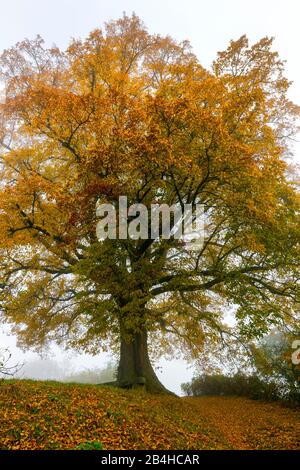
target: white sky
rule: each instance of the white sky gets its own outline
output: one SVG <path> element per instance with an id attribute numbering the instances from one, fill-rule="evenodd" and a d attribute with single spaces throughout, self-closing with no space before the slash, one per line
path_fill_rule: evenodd
<path id="1" fill-rule="evenodd" d="M 216 56 L 216 52 L 226 48 L 230 39 L 236 39 L 245 33 L 252 43 L 265 36 L 275 36 L 274 47 L 286 61 L 286 75 L 293 83 L 289 96 L 300 105 L 299 49 L 300 45 L 300 0 L 294 0 L 139 0 L 0 0 L 0 52 L 26 37 L 33 38 L 39 33 L 49 45 L 54 44 L 65 49 L 71 37 L 85 37 L 91 30 L 101 27 L 106 20 L 119 18 L 124 10 L 128 15 L 134 11 L 146 24 L 152 33 L 168 34 L 180 40 L 188 39 L 203 66 L 208 67 Z M 189 379 L 192 373 L 183 362 L 174 361 L 169 364 L 163 361 L 163 373 L 159 375 L 168 387 L 178 392 L 180 383 Z M 78 367 L 99 365 L 106 357 L 91 358 L 86 356 L 76 356 L 75 360 Z M 13 347 L 14 339 L 0 334 L 1 345 L 12 345 L 15 357 L 21 358 L 21 353 Z M 295 147 L 295 153 L 300 154 L 300 144 Z M 54 350 L 60 359 L 64 358 L 63 354 Z"/>

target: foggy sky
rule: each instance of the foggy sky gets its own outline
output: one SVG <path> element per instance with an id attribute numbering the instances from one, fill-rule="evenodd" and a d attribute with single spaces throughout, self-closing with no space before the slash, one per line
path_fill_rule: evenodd
<path id="1" fill-rule="evenodd" d="M 179 40 L 188 39 L 202 64 L 207 68 L 216 56 L 217 51 L 225 49 L 231 39 L 237 39 L 245 33 L 252 43 L 265 36 L 275 36 L 274 47 L 286 61 L 286 75 L 293 83 L 290 93 L 290 98 L 300 105 L 299 47 L 300 43 L 300 30 L 299 26 L 300 10 L 300 0 L 208 0 L 109 0 L 15 0 L 5 1 L 1 0 L 0 5 L 1 24 L 0 41 L 0 52 L 26 37 L 33 38 L 39 33 L 46 41 L 47 45 L 55 44 L 62 48 L 66 47 L 71 37 L 83 38 L 92 30 L 103 26 L 104 22 L 121 16 L 123 11 L 129 15 L 134 11 L 147 25 L 151 33 L 168 34 Z M 192 372 L 183 361 L 162 362 L 163 372 L 158 374 L 164 384 L 175 392 L 179 392 L 179 384 L 191 378 Z M 99 366 L 108 360 L 108 355 L 101 355 L 97 357 L 76 354 L 71 357 L 55 347 L 51 353 L 59 362 L 70 357 L 76 369 Z M 15 359 L 25 361 L 37 356 L 30 352 L 25 355 L 15 347 L 15 338 L 8 336 L 0 330 L 0 346 L 10 346 Z M 300 150 L 300 143 L 294 145 L 295 157 L 299 162 Z"/>

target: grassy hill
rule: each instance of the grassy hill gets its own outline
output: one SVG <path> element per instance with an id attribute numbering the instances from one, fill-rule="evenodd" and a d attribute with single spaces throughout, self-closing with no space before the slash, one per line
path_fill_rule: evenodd
<path id="1" fill-rule="evenodd" d="M 102 386 L 21 380 L 12 380 L 0 382 L 0 449 L 73 449 L 77 447 L 84 447 L 91 442 L 96 449 L 100 442 L 104 449 L 300 449 L 300 411 L 285 408 L 278 404 L 263 403 L 235 397 L 217 397 L 183 398 L 172 396 L 150 395 L 138 390 L 121 390 Z"/>

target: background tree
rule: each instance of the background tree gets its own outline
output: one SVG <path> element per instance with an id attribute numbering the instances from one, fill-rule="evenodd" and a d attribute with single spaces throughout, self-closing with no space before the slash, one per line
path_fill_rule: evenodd
<path id="1" fill-rule="evenodd" d="M 182 384 L 182 389 L 185 394 L 194 396 L 209 395 L 215 396 L 220 395 L 245 396 L 254 399 L 261 399 L 269 401 L 278 400 L 290 406 L 299 406 L 300 402 L 300 365 L 293 363 L 292 355 L 295 350 L 292 346 L 294 341 L 299 339 L 299 333 L 295 336 L 291 335 L 286 331 L 275 330 L 258 341 L 248 345 L 248 354 L 245 356 L 245 350 L 240 346 L 235 351 L 235 357 L 232 359 L 232 351 L 224 347 L 222 367 L 216 367 L 213 363 L 210 370 L 199 367 L 197 373 L 189 383 Z M 235 369 L 231 368 L 234 363 Z"/>
<path id="2" fill-rule="evenodd" d="M 294 351 L 292 347 L 293 342 L 299 338 L 299 331 L 297 336 L 292 336 L 285 332 L 275 331 L 271 334 L 260 340 L 257 346 L 253 348 L 254 366 L 258 374 L 265 380 L 271 379 L 278 383 L 282 397 L 288 399 L 293 400 L 299 404 L 300 402 L 300 366 L 297 364 L 293 364 L 292 358 L 292 354 Z"/>
<path id="3" fill-rule="evenodd" d="M 1 59 L 2 76 L 5 83 L 5 97 L 1 106 L 1 187 L 0 192 L 1 306 L 2 318 L 12 323 L 22 345 L 39 347 L 52 340 L 94 352 L 120 341 L 118 383 L 126 387 L 144 381 L 148 390 L 164 391 L 149 361 L 148 342 L 157 350 L 160 346 L 170 351 L 182 347 L 191 355 L 199 354 L 207 342 L 224 341 L 229 334 L 249 338 L 264 333 L 272 325 L 284 322 L 292 325 L 298 312 L 299 288 L 299 197 L 286 175 L 287 140 L 294 131 L 299 109 L 287 99 L 289 83 L 283 76 L 283 64 L 271 49 L 272 40 L 265 38 L 250 47 L 245 36 L 231 42 L 227 50 L 219 54 L 210 72 L 204 69 L 192 53 L 187 42 L 177 43 L 170 38 L 150 35 L 135 15 L 107 23 L 104 32 L 96 29 L 85 41 L 73 41 L 65 53 L 56 48 L 47 49 L 40 37 L 33 41 L 27 40 L 4 52 Z M 204 204 L 206 219 L 206 238 L 202 248 L 192 253 L 180 240 L 159 238 L 97 241 L 95 203 L 110 202 L 118 209 L 118 197 L 126 194 L 129 205 L 136 203 Z M 228 308 L 235 313 L 236 325 L 232 330 L 224 320 Z"/>

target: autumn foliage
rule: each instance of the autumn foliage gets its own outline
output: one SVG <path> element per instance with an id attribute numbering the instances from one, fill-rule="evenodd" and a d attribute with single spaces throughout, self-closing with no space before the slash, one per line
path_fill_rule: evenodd
<path id="1" fill-rule="evenodd" d="M 227 50 L 219 54 L 210 71 L 202 67 L 187 42 L 179 43 L 170 38 L 149 34 L 138 17 L 125 17 L 107 24 L 104 31 L 94 30 L 86 40 L 74 40 L 66 51 L 46 47 L 40 37 L 32 41 L 26 40 L 5 51 L 1 58 L 1 72 L 5 85 L 5 94 L 1 104 L 0 143 L 0 257 L 1 317 L 13 324 L 22 345 L 40 347 L 52 340 L 94 352 L 119 342 L 121 349 L 118 384 L 130 386 L 143 377 L 148 390 L 163 390 L 149 362 L 148 343 L 156 350 L 186 350 L 189 357 L 201 354 L 207 344 L 262 335 L 273 324 L 289 324 L 292 329 L 298 315 L 299 287 L 299 196 L 287 176 L 288 139 L 294 132 L 299 109 L 287 99 L 289 84 L 277 53 L 272 51 L 272 40 L 266 37 L 250 47 L 245 36 L 231 42 Z M 206 237 L 203 249 L 189 253 L 178 240 L 107 240 L 101 244 L 96 237 L 96 202 L 111 202 L 116 208 L 119 195 L 127 195 L 129 204 L 174 203 L 204 204 L 206 217 Z M 235 313 L 236 323 L 234 330 L 225 323 L 224 316 L 228 309 Z"/>

